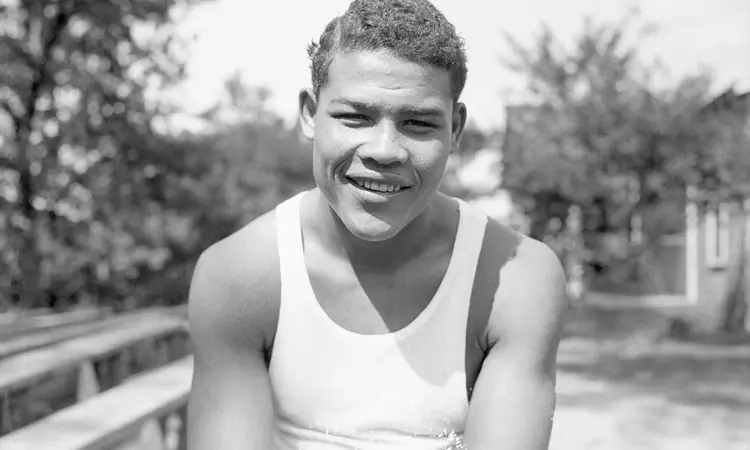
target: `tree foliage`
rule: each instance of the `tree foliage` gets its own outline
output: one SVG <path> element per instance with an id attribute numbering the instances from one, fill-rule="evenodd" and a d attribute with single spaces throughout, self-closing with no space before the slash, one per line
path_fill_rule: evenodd
<path id="1" fill-rule="evenodd" d="M 169 256 L 166 250 L 149 245 L 155 239 L 168 240 L 168 236 L 155 237 L 149 227 L 142 227 L 144 214 L 164 196 L 179 195 L 167 186 L 167 180 L 181 177 L 188 172 L 187 160 L 173 143 L 153 130 L 152 120 L 161 114 L 159 104 L 147 102 L 147 90 L 162 88 L 180 77 L 182 68 L 175 55 L 180 43 L 175 40 L 172 14 L 177 7 L 188 7 L 191 2 L 61 0 L 55 1 L 21 0 L 2 3 L 0 47 L 0 105 L 2 112 L 3 139 L 0 154 L 3 212 L 3 233 L 6 241 L 4 286 L 12 286 L 5 294 L 12 302 L 32 306 L 76 296 L 91 284 L 101 287 L 108 296 L 108 288 L 120 285 L 121 292 L 139 268 L 159 268 Z M 112 264 L 99 264 L 105 256 Z"/>
<path id="2" fill-rule="evenodd" d="M 0 239 L 0 307 L 66 306 L 89 302 L 129 308 L 147 303 L 183 303 L 193 263 L 201 251 L 295 188 L 305 179 L 303 146 L 293 130 L 287 130 L 277 118 L 230 123 L 214 116 L 210 133 L 174 135 L 160 127 L 174 112 L 155 95 L 182 80 L 184 43 L 176 35 L 178 13 L 199 1 L 189 0 L 155 2 L 148 0 L 123 0 L 108 2 L 90 0 L 0 1 L 0 101 Z M 235 97 L 243 87 L 236 84 L 227 86 Z M 276 173 L 295 181 L 288 183 L 273 179 Z M 234 105 L 249 111 L 252 105 Z M 281 159 L 292 158 L 292 165 Z"/>
<path id="3" fill-rule="evenodd" d="M 627 236 L 638 230 L 640 246 L 629 246 L 635 262 L 649 258 L 662 235 L 683 233 L 685 221 L 684 210 L 687 192 L 696 193 L 689 200 L 704 204 L 741 201 L 750 197 L 750 149 L 747 144 L 748 114 L 748 96 L 739 96 L 730 90 L 716 99 L 710 77 L 704 74 L 692 75 L 665 86 L 655 83 L 656 67 L 645 64 L 639 53 L 644 35 L 635 29 L 633 16 L 618 23 L 594 23 L 588 20 L 571 47 L 567 47 L 548 28 L 544 28 L 531 45 L 525 46 L 508 36 L 513 51 L 507 65 L 528 80 L 529 103 L 509 106 L 504 155 L 503 182 L 532 219 L 532 236 L 541 237 L 550 232 L 549 223 L 564 223 L 571 206 L 580 207 L 583 215 L 583 233 L 589 247 L 604 233 Z M 607 255 L 593 255 L 597 260 Z"/>
<path id="4" fill-rule="evenodd" d="M 534 44 L 527 48 L 510 38 L 514 53 L 510 66 L 527 78 L 532 99 L 529 104 L 509 108 L 509 134 L 504 156 L 505 162 L 504 182 L 527 206 L 530 211 L 540 214 L 538 222 L 545 222 L 543 211 L 552 202 L 554 215 L 566 214 L 568 205 L 579 205 L 585 209 L 586 229 L 599 230 L 628 229 L 633 216 L 665 201 L 679 197 L 684 181 L 678 162 L 685 146 L 689 144 L 698 111 L 708 100 L 708 81 L 703 77 L 691 77 L 675 87 L 657 90 L 650 83 L 650 70 L 637 56 L 638 43 L 633 43 L 632 21 L 625 21 L 615 24 L 596 24 L 588 22 L 570 50 L 548 29 L 544 29 Z M 656 221 L 651 226 L 660 227 L 677 225 Z M 661 228 L 652 231 L 656 235 L 675 230 Z"/>

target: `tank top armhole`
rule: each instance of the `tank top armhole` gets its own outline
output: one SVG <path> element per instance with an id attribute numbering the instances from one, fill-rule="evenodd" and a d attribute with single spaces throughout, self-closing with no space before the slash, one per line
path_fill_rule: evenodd
<path id="1" fill-rule="evenodd" d="M 299 261 L 297 255 L 302 242 L 301 231 L 299 221 L 299 210 L 302 197 L 309 191 L 303 191 L 278 204 L 275 209 L 275 227 L 279 265 L 279 274 L 280 286 L 278 292 L 278 313 L 270 348 L 267 352 L 267 366 L 270 372 L 273 365 L 273 353 L 280 336 L 283 336 L 285 310 L 288 306 L 284 300 L 286 287 L 293 285 L 297 274 Z"/>

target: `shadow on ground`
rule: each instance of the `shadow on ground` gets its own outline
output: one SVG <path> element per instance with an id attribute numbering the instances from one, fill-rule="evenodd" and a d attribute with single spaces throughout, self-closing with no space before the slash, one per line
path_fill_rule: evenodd
<path id="1" fill-rule="evenodd" d="M 608 392 L 580 397 L 561 398 L 561 402 L 584 403 L 606 402 L 619 389 L 626 389 L 634 395 L 651 395 L 663 397 L 670 401 L 693 406 L 720 407 L 740 411 L 750 411 L 750 342 L 735 339 L 730 345 L 727 340 L 704 337 L 698 342 L 672 340 L 663 336 L 672 312 L 646 308 L 621 309 L 588 307 L 581 307 L 571 314 L 560 351 L 559 370 L 564 373 L 576 374 L 595 383 L 604 382 L 612 384 Z"/>
<path id="2" fill-rule="evenodd" d="M 586 306 L 572 312 L 561 344 L 558 362 L 558 403 L 561 421 L 557 435 L 557 448 L 658 449 L 745 449 L 750 439 L 750 354 L 750 342 L 741 340 L 730 341 L 703 336 L 697 343 L 664 338 L 668 320 L 675 312 L 649 308 L 603 308 Z"/>

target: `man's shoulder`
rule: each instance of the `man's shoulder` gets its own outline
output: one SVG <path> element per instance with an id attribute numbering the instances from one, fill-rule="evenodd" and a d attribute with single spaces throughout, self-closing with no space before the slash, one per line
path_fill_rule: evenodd
<path id="1" fill-rule="evenodd" d="M 492 286 L 494 292 L 488 326 L 490 340 L 494 340 L 511 328 L 507 322 L 512 321 L 517 325 L 525 324 L 532 327 L 534 323 L 555 322 L 567 307 L 566 278 L 562 263 L 556 253 L 545 243 L 522 234 L 501 223 L 495 219 L 490 218 L 487 224 L 483 254 L 483 262 L 486 279 L 495 280 Z"/>
<path id="2" fill-rule="evenodd" d="M 495 218 L 489 217 L 486 228 L 483 251 L 491 256 L 495 263 L 494 265 L 502 272 L 512 272 L 516 282 L 545 278 L 551 281 L 560 281 L 560 276 L 564 277 L 563 268 L 560 260 L 556 253 L 546 244 L 521 233 L 511 228 Z"/>
<path id="3" fill-rule="evenodd" d="M 196 274 L 200 273 L 216 283 L 233 287 L 256 281 L 263 281 L 257 279 L 257 275 L 265 275 L 269 272 L 277 271 L 272 268 L 274 262 L 278 265 L 275 209 L 257 218 L 233 233 L 210 246 L 201 255 L 196 267 Z"/>
<path id="4" fill-rule="evenodd" d="M 528 277 L 525 279 L 536 279 L 543 278 L 553 281 L 560 281 L 560 277 L 564 276 L 562 264 L 558 256 L 553 249 L 543 242 L 509 229 L 507 231 L 517 236 L 518 242 L 514 256 L 511 260 L 508 269 L 523 272 Z"/>
<path id="5" fill-rule="evenodd" d="M 276 232 L 276 215 L 273 209 L 230 235 L 212 245 L 202 253 L 196 265 L 190 287 L 189 312 L 191 327 L 206 327 L 220 330 L 236 336 L 249 329 L 257 330 L 261 334 L 253 336 L 266 342 L 272 334 L 278 315 L 278 307 L 280 296 L 280 276 Z"/>

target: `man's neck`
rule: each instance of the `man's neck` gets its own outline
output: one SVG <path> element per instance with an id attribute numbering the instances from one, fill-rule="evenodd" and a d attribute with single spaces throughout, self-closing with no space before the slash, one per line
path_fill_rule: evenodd
<path id="1" fill-rule="evenodd" d="M 421 213 L 396 235 L 389 239 L 377 242 L 366 241 L 356 237 L 349 231 L 327 202 L 320 192 L 316 192 L 314 210 L 321 212 L 318 216 L 322 219 L 315 228 L 318 236 L 329 250 L 349 259 L 352 263 L 358 266 L 365 266 L 374 270 L 394 270 L 395 266 L 419 256 L 434 238 L 442 233 L 446 227 L 445 215 L 441 213 L 446 209 L 442 197 L 438 194 L 432 199 L 425 210 Z M 442 221 L 435 218 L 443 216 Z"/>

